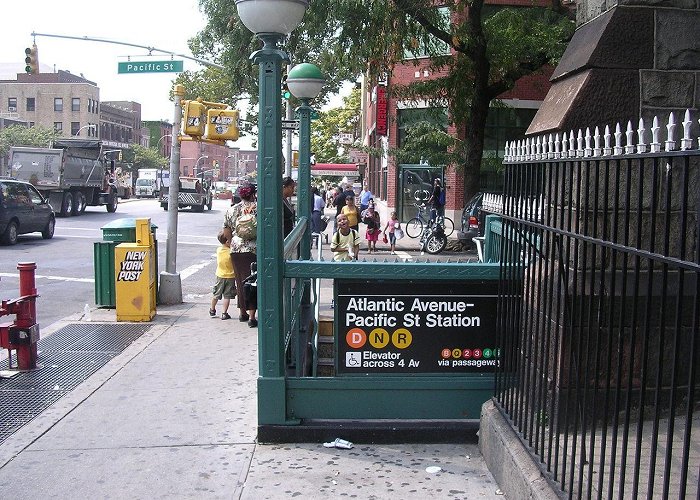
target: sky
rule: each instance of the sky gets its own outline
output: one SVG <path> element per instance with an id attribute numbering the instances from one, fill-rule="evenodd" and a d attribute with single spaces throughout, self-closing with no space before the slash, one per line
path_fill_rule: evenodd
<path id="1" fill-rule="evenodd" d="M 146 49 L 108 43 L 41 36 L 32 37 L 32 33 L 103 39 L 150 47 L 191 56 L 186 42 L 198 33 L 206 24 L 204 16 L 199 12 L 198 0 L 122 0 L 118 1 L 92 0 L 33 0 L 24 8 L 20 1 L 4 0 L 2 9 L 4 21 L 0 35 L 0 79 L 15 79 L 18 72 L 24 72 L 24 50 L 36 42 L 41 71 L 66 70 L 96 83 L 100 89 L 100 101 L 135 101 L 141 104 L 143 121 L 160 120 L 173 121 L 174 105 L 168 96 L 177 73 L 118 74 L 118 63 L 130 61 L 170 61 L 170 55 L 154 51 L 150 57 Z M 195 61 L 175 56 L 172 59 L 184 61 L 184 70 L 196 71 L 204 67 Z M 235 146 L 245 149 L 251 148 L 253 137 L 240 138 Z M 342 98 L 331 99 L 330 107 L 342 105 Z M 348 94 L 353 86 L 347 85 L 341 93 Z"/>
<path id="2" fill-rule="evenodd" d="M 100 101 L 121 100 L 135 101 L 142 104 L 142 120 L 173 120 L 173 104 L 168 98 L 176 73 L 117 74 L 118 63 L 129 61 L 155 61 L 170 60 L 170 55 L 155 52 L 149 57 L 146 49 L 96 42 L 37 36 L 34 40 L 32 32 L 56 35 L 97 38 L 153 47 L 191 56 L 187 43 L 206 23 L 199 10 L 197 0 L 174 0 L 167 2 L 160 0 L 124 0 L 116 1 L 94 0 L 90 1 L 80 0 L 61 1 L 51 0 L 35 0 L 26 5 L 15 1 L 3 2 L 2 48 L 0 52 L 0 63 L 19 63 L 17 71 L 24 71 L 24 49 L 36 42 L 42 71 L 65 70 L 94 82 L 100 87 Z M 197 62 L 175 57 L 176 60 L 184 60 L 184 70 L 197 70 L 203 67 Z"/>

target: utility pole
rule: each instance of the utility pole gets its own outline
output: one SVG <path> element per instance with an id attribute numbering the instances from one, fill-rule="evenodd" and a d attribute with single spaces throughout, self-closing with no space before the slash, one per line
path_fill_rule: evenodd
<path id="1" fill-rule="evenodd" d="M 170 185 L 168 191 L 168 221 L 166 251 L 166 271 L 161 273 L 160 278 L 159 295 L 160 303 L 169 305 L 182 303 L 182 289 L 180 276 L 176 269 L 177 232 L 178 220 L 179 180 L 179 170 L 181 147 L 179 136 L 180 123 L 182 119 L 182 108 L 181 101 L 185 94 L 184 86 L 177 84 L 174 88 L 174 106 L 173 137 L 170 162 Z"/>
<path id="2" fill-rule="evenodd" d="M 292 144 L 293 130 L 286 130 L 286 148 L 285 171 L 285 176 L 292 176 Z M 286 99 L 286 119 L 291 121 L 294 117 L 294 111 L 291 104 L 290 99 Z M 287 75 L 291 69 L 291 64 L 287 64 Z"/>

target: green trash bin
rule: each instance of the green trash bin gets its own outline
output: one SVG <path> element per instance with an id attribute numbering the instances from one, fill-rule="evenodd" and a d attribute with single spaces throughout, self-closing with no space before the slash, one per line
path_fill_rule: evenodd
<path id="1" fill-rule="evenodd" d="M 125 242 L 136 242 L 136 229 L 135 218 L 121 218 L 113 221 L 102 227 L 103 237 L 104 242 L 95 242 L 93 254 L 94 259 L 95 297 L 95 302 L 97 306 L 116 308 L 115 275 L 114 269 L 115 247 L 119 244 Z M 158 246 L 156 238 L 157 225 L 150 223 L 154 241 L 154 263 L 156 276 L 159 276 L 158 265 Z M 156 295 L 158 284 L 156 280 Z"/>

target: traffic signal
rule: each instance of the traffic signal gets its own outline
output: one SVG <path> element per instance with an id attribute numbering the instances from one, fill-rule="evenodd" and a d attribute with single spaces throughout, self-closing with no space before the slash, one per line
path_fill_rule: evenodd
<path id="1" fill-rule="evenodd" d="M 201 102 L 194 100 L 189 100 L 184 103 L 183 109 L 184 110 L 182 127 L 184 135 L 198 137 L 204 135 L 205 128 L 206 106 Z"/>
<path id="2" fill-rule="evenodd" d="M 212 108 L 207 110 L 206 138 L 210 140 L 227 140 L 236 141 L 239 137 L 239 128 L 238 124 L 239 118 L 239 111 L 231 109 L 222 109 Z"/>
<path id="3" fill-rule="evenodd" d="M 286 71 L 282 76 L 281 84 L 282 90 L 282 98 L 288 101 L 291 97 L 291 93 L 288 87 L 287 80 L 288 74 L 287 76 Z"/>
<path id="4" fill-rule="evenodd" d="M 25 50 L 25 70 L 27 74 L 36 74 L 39 72 L 38 55 L 38 49 L 35 43 L 31 48 L 27 47 Z"/>

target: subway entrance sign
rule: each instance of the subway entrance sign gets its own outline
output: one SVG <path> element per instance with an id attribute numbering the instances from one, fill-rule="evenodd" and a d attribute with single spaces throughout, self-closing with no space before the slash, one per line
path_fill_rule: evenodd
<path id="1" fill-rule="evenodd" d="M 424 282 L 400 281 L 336 280 L 335 316 L 337 350 L 336 371 L 337 375 L 368 374 L 457 374 L 494 372 L 499 363 L 500 349 L 496 342 L 497 281 L 477 280 L 428 284 Z"/>
<path id="2" fill-rule="evenodd" d="M 118 62 L 118 74 L 124 74 L 158 73 L 177 72 L 183 72 L 183 60 L 167 60 L 165 61 L 138 61 Z"/>

